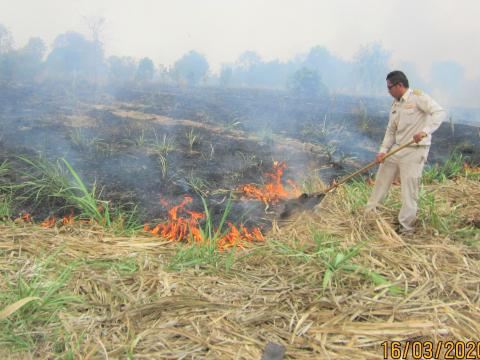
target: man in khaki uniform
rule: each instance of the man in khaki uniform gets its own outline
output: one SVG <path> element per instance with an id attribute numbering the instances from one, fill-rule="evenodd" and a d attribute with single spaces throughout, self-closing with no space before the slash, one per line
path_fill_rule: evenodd
<path id="1" fill-rule="evenodd" d="M 375 159 L 381 164 L 376 176 L 375 186 L 366 206 L 367 211 L 374 210 L 379 203 L 385 198 L 394 179 L 399 175 L 401 184 L 401 194 L 402 206 L 398 217 L 399 225 L 396 231 L 402 234 L 413 234 L 417 208 L 419 189 L 423 168 L 426 161 L 431 143 L 431 135 L 441 124 L 446 117 L 446 112 L 431 98 L 419 90 L 411 90 L 406 75 L 400 71 L 393 71 L 387 75 L 386 81 L 389 93 L 394 98 L 389 116 L 389 120 L 384 139 Z M 401 145 L 409 142 L 413 139 L 416 143 L 400 151 L 383 161 L 383 158 L 388 151 L 393 150 Z"/>

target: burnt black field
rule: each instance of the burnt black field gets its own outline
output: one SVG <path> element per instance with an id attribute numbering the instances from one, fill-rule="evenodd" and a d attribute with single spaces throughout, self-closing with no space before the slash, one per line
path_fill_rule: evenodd
<path id="1" fill-rule="evenodd" d="M 202 211 L 200 196 L 207 198 L 217 216 L 221 215 L 229 191 L 247 183 L 261 184 L 266 180 L 263 174 L 271 170 L 274 161 L 285 161 L 288 167 L 283 178 L 293 180 L 301 186 L 312 176 L 318 176 L 326 183 L 371 161 L 383 136 L 390 102 L 388 98 L 361 98 L 345 96 L 332 96 L 316 99 L 296 97 L 282 91 L 233 89 L 156 87 L 103 89 L 77 88 L 44 85 L 33 88 L 8 88 L 0 94 L 0 164 L 7 159 L 13 166 L 8 181 L 20 183 L 30 170 L 16 156 L 36 159 L 39 155 L 52 162 L 61 157 L 65 158 L 86 183 L 101 189 L 101 198 L 119 206 L 137 209 L 142 222 L 165 218 L 166 209 L 161 206 L 160 199 L 176 205 L 187 193 L 195 198 L 191 210 Z M 430 155 L 430 163 L 442 161 L 456 148 L 474 164 L 480 161 L 480 139 L 478 127 L 466 125 L 446 123 L 436 132 Z M 260 202 L 234 200 L 232 217 L 247 224 L 268 223 L 268 216 Z M 58 203 L 40 202 L 17 204 L 16 212 L 27 211 L 40 220 L 54 213 L 65 212 Z"/>

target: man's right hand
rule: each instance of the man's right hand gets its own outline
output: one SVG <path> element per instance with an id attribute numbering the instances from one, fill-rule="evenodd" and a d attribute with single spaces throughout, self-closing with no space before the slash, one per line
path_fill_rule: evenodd
<path id="1" fill-rule="evenodd" d="M 383 163 L 385 155 L 387 154 L 383 152 L 380 152 L 376 154 L 375 161 L 378 163 Z"/>

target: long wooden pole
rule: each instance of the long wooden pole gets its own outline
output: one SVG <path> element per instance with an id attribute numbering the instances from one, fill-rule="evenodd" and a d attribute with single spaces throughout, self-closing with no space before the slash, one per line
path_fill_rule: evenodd
<path id="1" fill-rule="evenodd" d="M 380 163 L 375 160 L 360 169 L 338 181 L 323 191 L 314 193 L 308 195 L 309 197 L 313 197 L 319 195 L 323 193 L 327 193 L 361 173 L 362 173 L 376 165 Z M 411 141 L 407 143 L 402 145 L 395 149 L 387 153 L 383 158 L 383 160 L 395 154 L 399 151 L 415 143 L 415 140 L 411 140 Z"/>

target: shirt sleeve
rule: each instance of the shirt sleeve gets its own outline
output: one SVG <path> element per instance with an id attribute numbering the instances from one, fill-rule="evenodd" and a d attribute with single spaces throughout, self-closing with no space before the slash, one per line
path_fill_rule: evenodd
<path id="1" fill-rule="evenodd" d="M 423 131 L 429 135 L 431 134 L 439 128 L 442 122 L 446 119 L 447 115 L 446 111 L 442 107 L 426 94 L 422 94 L 417 97 L 417 104 L 420 109 L 429 115 L 424 128 Z"/>
<path id="2" fill-rule="evenodd" d="M 383 141 L 380 148 L 379 152 L 386 153 L 388 152 L 395 142 L 395 136 L 397 129 L 397 125 L 393 119 L 394 118 L 390 115 L 389 121 L 387 127 Z"/>

